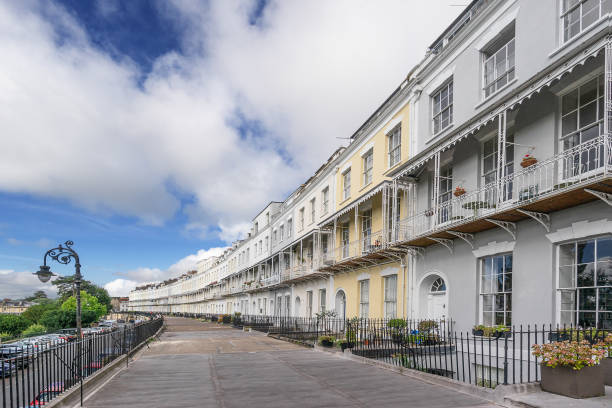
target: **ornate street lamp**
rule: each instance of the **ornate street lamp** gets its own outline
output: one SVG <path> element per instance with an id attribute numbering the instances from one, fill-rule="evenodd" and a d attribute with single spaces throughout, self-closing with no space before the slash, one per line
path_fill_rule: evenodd
<path id="1" fill-rule="evenodd" d="M 77 337 L 80 341 L 82 337 L 81 308 L 81 296 L 80 291 L 82 276 L 80 272 L 80 267 L 81 267 L 78 254 L 72 249 L 73 241 L 66 241 L 63 247 L 61 244 L 56 248 L 51 249 L 46 252 L 44 256 L 43 264 L 38 272 L 32 273 L 38 276 L 39 280 L 44 283 L 48 282 L 52 276 L 56 276 L 47 265 L 47 256 L 60 263 L 66 265 L 74 260 L 75 266 L 75 279 L 74 281 L 76 289 L 76 321 Z"/>

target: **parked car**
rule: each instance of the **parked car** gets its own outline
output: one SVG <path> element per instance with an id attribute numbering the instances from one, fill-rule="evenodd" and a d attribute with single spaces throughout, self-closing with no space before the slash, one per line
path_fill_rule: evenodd
<path id="1" fill-rule="evenodd" d="M 3 362 L 5 363 L 0 364 L 0 378 L 7 377 L 14 375 L 17 371 L 17 367 L 13 364 L 7 362 Z"/>
<path id="2" fill-rule="evenodd" d="M 24 368 L 28 366 L 30 361 L 30 355 L 26 348 L 13 346 L 4 346 L 0 348 L 0 357 L 4 362 L 12 364 L 19 368 Z"/>
<path id="3" fill-rule="evenodd" d="M 101 361 L 92 361 L 90 362 L 85 364 L 83 370 L 83 376 L 86 377 L 92 374 L 103 367 L 105 362 Z"/>
<path id="4" fill-rule="evenodd" d="M 47 338 L 52 342 L 56 344 L 63 344 L 67 342 L 66 336 L 62 334 L 56 333 L 51 333 L 44 336 Z"/>
<path id="5" fill-rule="evenodd" d="M 103 327 L 111 329 L 113 329 L 117 327 L 117 322 L 113 320 L 107 320 L 100 323 L 99 323 L 98 327 Z"/>
<path id="6" fill-rule="evenodd" d="M 43 406 L 50 402 L 54 398 L 64 391 L 64 382 L 56 382 L 45 388 L 35 396 L 35 398 L 30 402 L 29 407 L 32 408 Z"/>

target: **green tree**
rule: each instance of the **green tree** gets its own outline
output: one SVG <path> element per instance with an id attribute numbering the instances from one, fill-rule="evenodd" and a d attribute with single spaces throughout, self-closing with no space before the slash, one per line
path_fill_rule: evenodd
<path id="1" fill-rule="evenodd" d="M 37 304 L 33 305 L 28 308 L 22 315 L 29 320 L 35 323 L 40 323 L 40 320 L 44 313 L 51 310 L 56 310 L 60 308 L 59 302 L 55 301 L 48 300 Z"/>
<path id="2" fill-rule="evenodd" d="M 107 313 L 107 309 L 105 305 L 101 304 L 96 297 L 83 290 L 81 292 L 81 307 L 83 311 L 88 310 L 93 311 L 96 315 L 96 319 L 100 318 Z M 68 311 L 76 311 L 76 299 L 74 296 L 70 296 L 67 300 L 63 302 L 61 306 L 61 310 Z"/>
<path id="3" fill-rule="evenodd" d="M 21 315 L 2 314 L 0 317 L 0 333 L 9 333 L 14 336 L 18 336 L 25 329 L 33 323 Z"/>
<path id="4" fill-rule="evenodd" d="M 33 324 L 23 331 L 22 336 L 27 337 L 34 336 L 46 333 L 47 330 L 46 327 L 40 324 Z"/>
<path id="5" fill-rule="evenodd" d="M 81 290 L 83 290 L 91 295 L 96 297 L 100 303 L 106 306 L 107 310 L 111 310 L 111 301 L 110 296 L 104 288 L 98 286 L 87 280 L 81 280 Z M 52 284 L 56 286 L 58 291 L 58 295 L 61 303 L 65 301 L 71 296 L 73 296 L 75 291 L 74 286 L 74 275 L 70 276 L 62 276 L 55 279 Z"/>
<path id="6" fill-rule="evenodd" d="M 24 300 L 29 301 L 39 301 L 43 299 L 47 299 L 48 298 L 45 292 L 41 290 L 37 290 L 39 291 L 35 291 L 33 295 L 30 296 L 25 298 Z"/>
<path id="7" fill-rule="evenodd" d="M 50 331 L 54 331 L 66 328 L 76 328 L 76 310 L 65 310 L 57 309 L 55 310 L 50 310 L 44 313 L 40 320 L 40 324 L 46 327 Z M 82 310 L 82 323 L 83 327 L 90 325 L 93 322 L 97 321 L 97 316 L 95 312 L 91 310 Z"/>

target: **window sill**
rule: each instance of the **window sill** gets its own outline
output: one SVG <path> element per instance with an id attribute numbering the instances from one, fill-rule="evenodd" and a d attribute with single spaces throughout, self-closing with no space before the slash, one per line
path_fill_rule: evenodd
<path id="1" fill-rule="evenodd" d="M 371 186 L 372 184 L 372 182 L 368 182 L 370 183 L 366 184 L 360 188 L 359 192 L 360 190 L 360 192 L 365 189 Z"/>
<path id="2" fill-rule="evenodd" d="M 585 29 L 580 33 L 575 36 L 552 51 L 547 57 L 551 58 L 555 56 L 565 49 L 577 43 L 578 41 L 589 33 L 605 27 L 607 26 L 610 20 L 612 20 L 612 13 L 608 13 L 607 15 L 601 17 L 599 21 L 593 24 L 589 27 Z"/>
<path id="3" fill-rule="evenodd" d="M 454 122 L 450 124 L 445 128 L 436 134 L 431 137 L 431 138 L 424 143 L 429 144 L 432 142 L 436 140 L 442 136 L 448 133 L 454 126 Z"/>
<path id="4" fill-rule="evenodd" d="M 345 198 L 338 204 L 341 205 L 347 202 L 352 198 L 350 196 Z"/>
<path id="5" fill-rule="evenodd" d="M 516 75 L 512 80 L 500 88 L 477 104 L 474 107 L 475 110 L 478 109 L 489 102 L 494 98 L 500 94 L 518 81 L 518 77 Z"/>

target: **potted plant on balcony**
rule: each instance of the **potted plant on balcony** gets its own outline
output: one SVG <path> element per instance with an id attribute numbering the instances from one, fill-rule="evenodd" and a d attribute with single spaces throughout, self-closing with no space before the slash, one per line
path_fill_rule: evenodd
<path id="1" fill-rule="evenodd" d="M 526 168 L 531 166 L 537 163 L 538 162 L 537 159 L 529 154 L 525 154 L 520 164 L 523 168 Z"/>
<path id="2" fill-rule="evenodd" d="M 577 341 L 556 342 L 545 344 L 536 344 L 532 346 L 533 355 L 541 359 L 541 388 L 546 391 L 574 398 L 585 398 L 605 395 L 603 370 L 600 362 L 605 356 L 607 350 L 602 343 L 591 345 L 587 340 Z"/>
<path id="3" fill-rule="evenodd" d="M 459 186 L 458 185 L 455 189 L 454 193 L 453 193 L 455 197 L 459 197 L 465 194 L 466 192 L 466 191 L 463 187 Z"/>

